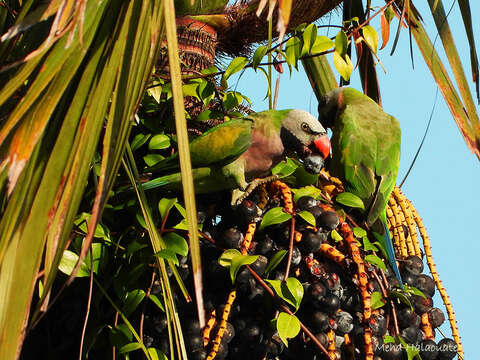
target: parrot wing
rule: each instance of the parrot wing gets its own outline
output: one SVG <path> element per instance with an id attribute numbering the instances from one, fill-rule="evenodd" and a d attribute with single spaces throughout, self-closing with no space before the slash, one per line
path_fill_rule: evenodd
<path id="1" fill-rule="evenodd" d="M 253 121 L 248 118 L 240 118 L 227 121 L 214 127 L 190 142 L 190 151 L 192 166 L 194 168 L 214 166 L 222 166 L 236 159 L 251 146 L 251 136 L 253 128 Z M 175 171 L 179 170 L 178 152 L 170 157 L 163 160 L 151 167 L 146 170 L 155 173 L 159 172 L 162 173 Z"/>
<path id="2" fill-rule="evenodd" d="M 397 120 L 384 112 L 375 104 L 371 104 L 367 101 L 351 105 L 346 105 L 336 122 L 332 140 L 333 158 L 333 171 L 335 175 L 346 180 L 346 190 L 355 194 L 363 200 L 367 213 L 367 221 L 370 226 L 380 215 L 384 211 L 397 177 L 400 149 L 400 128 Z"/>

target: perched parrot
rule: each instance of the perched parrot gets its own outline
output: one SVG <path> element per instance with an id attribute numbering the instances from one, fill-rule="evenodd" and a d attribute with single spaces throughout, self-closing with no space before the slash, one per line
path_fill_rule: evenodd
<path id="1" fill-rule="evenodd" d="M 399 122 L 392 116 L 384 112 L 382 108 L 374 101 L 362 93 L 352 88 L 337 88 L 324 96 L 319 102 L 319 120 L 326 128 L 332 128 L 333 134 L 331 139 L 332 151 L 332 157 L 330 165 L 330 173 L 344 182 L 345 190 L 358 196 L 364 203 L 366 223 L 383 236 L 383 245 L 386 250 L 389 262 L 402 287 L 402 280 L 396 263 L 392 241 L 387 227 L 386 214 L 387 203 L 395 184 L 399 167 L 401 134 Z"/>
<path id="2" fill-rule="evenodd" d="M 312 158 L 319 158 L 321 163 L 310 160 L 305 167 L 307 171 L 318 173 L 323 165 L 323 160 L 330 154 L 330 143 L 326 131 L 314 116 L 303 110 L 294 109 L 292 110 L 272 110 L 254 113 L 241 118 L 232 119 L 214 127 L 190 142 L 190 150 L 193 172 L 195 189 L 196 193 L 205 193 L 227 189 L 238 189 L 243 192 L 250 190 L 257 185 L 253 180 L 260 177 L 271 175 L 271 170 L 282 158 L 285 154 L 296 152 L 301 159 Z M 142 185 L 145 190 L 161 186 L 178 190 L 181 185 L 181 176 L 179 172 L 178 154 L 174 154 L 146 170 L 160 176 Z"/>

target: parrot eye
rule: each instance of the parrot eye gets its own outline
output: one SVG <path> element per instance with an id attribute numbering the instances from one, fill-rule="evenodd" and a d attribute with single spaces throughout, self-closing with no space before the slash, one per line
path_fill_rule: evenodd
<path id="1" fill-rule="evenodd" d="M 304 122 L 301 126 L 302 130 L 308 133 L 311 133 L 311 130 L 308 124 Z"/>

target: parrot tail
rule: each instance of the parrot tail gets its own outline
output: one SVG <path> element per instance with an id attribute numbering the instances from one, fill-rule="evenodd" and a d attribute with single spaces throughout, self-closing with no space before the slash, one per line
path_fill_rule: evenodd
<path id="1" fill-rule="evenodd" d="M 398 267 L 396 263 L 393 245 L 393 242 L 390 236 L 389 229 L 388 229 L 386 221 L 382 221 L 382 222 L 384 229 L 384 243 L 388 258 L 390 264 L 399 282 L 402 289 L 403 290 L 405 289 L 404 288 L 401 276 Z"/>

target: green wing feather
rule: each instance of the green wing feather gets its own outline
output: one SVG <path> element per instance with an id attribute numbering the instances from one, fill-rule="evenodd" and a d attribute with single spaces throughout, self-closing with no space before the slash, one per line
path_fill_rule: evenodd
<path id="1" fill-rule="evenodd" d="M 400 127 L 398 121 L 393 117 L 387 114 L 372 100 L 356 91 L 352 93 L 346 92 L 353 89 L 344 89 L 345 106 L 337 118 L 332 139 L 332 169 L 333 175 L 346 180 L 346 190 L 355 194 L 362 199 L 368 212 L 367 221 L 370 226 L 377 219 L 385 209 L 391 192 L 395 184 L 400 156 Z"/>
<path id="2" fill-rule="evenodd" d="M 191 141 L 190 146 L 191 159 L 193 168 L 207 167 L 212 166 L 222 166 L 236 159 L 251 146 L 251 135 L 253 127 L 253 123 L 252 119 L 246 118 L 233 119 L 218 125 Z M 178 154 L 175 154 L 170 157 L 147 169 L 147 171 L 154 172 L 165 172 L 178 171 L 179 167 Z"/>

